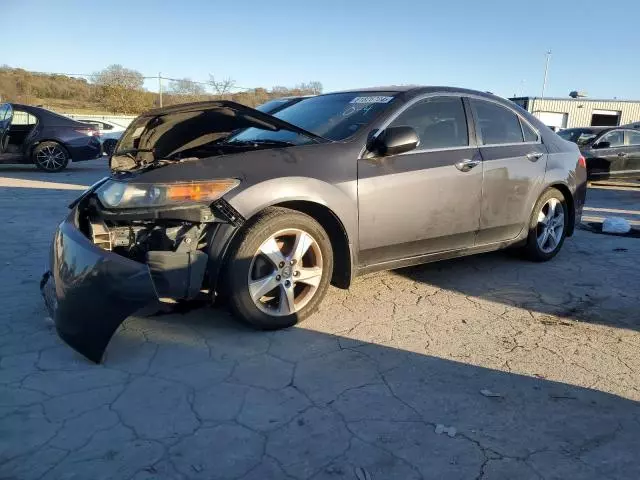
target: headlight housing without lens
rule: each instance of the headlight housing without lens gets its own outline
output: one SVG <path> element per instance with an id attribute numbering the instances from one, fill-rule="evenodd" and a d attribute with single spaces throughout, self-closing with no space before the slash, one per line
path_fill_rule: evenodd
<path id="1" fill-rule="evenodd" d="M 195 203 L 210 203 L 220 198 L 238 185 L 240 180 L 234 179 L 223 179 L 214 181 L 198 182 L 162 183 L 153 184 L 129 183 L 114 181 L 108 181 L 97 189 L 96 193 L 103 206 L 107 208 L 150 208 Z"/>

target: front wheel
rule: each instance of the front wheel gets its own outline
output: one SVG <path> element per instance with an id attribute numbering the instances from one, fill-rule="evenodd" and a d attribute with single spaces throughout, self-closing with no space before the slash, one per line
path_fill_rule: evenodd
<path id="1" fill-rule="evenodd" d="M 64 147 L 56 142 L 49 141 L 47 142 L 43 142 L 36 146 L 33 152 L 33 156 L 34 162 L 38 168 L 47 172 L 58 172 L 65 169 L 67 167 L 69 160 L 69 155 Z"/>
<path id="2" fill-rule="evenodd" d="M 307 214 L 284 208 L 268 208 L 249 221 L 234 243 L 226 265 L 226 272 L 229 302 L 234 313 L 257 328 L 271 330 L 293 326 L 314 312 L 322 300 L 328 288 L 333 268 L 333 251 L 328 236 L 320 224 Z"/>
<path id="3" fill-rule="evenodd" d="M 554 188 L 549 188 L 538 200 L 534 208 L 529 228 L 529 233 L 525 249 L 528 257 L 534 261 L 546 261 L 551 259 L 558 253 L 562 246 L 566 236 L 568 221 L 568 214 L 566 201 L 563 194 L 558 190 Z"/>

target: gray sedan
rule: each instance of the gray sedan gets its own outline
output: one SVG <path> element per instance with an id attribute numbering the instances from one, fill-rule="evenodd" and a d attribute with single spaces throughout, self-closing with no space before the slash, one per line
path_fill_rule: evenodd
<path id="1" fill-rule="evenodd" d="M 54 317 L 58 332 L 71 346 L 98 363 L 113 333 L 129 314 L 159 297 L 182 301 L 205 295 L 212 299 L 222 295 L 238 317 L 261 329 L 287 328 L 306 318 L 318 307 L 330 284 L 347 289 L 355 275 L 517 246 L 534 262 L 554 258 L 580 218 L 585 198 L 586 164 L 576 145 L 562 139 L 516 105 L 493 95 L 464 89 L 433 87 L 389 87 L 334 93 L 305 98 L 271 115 L 229 101 L 205 102 L 168 107 L 143 114 L 128 127 L 111 158 L 111 175 L 92 187 L 71 205 L 71 211 L 54 236 L 50 267 L 41 284 L 45 299 Z"/>

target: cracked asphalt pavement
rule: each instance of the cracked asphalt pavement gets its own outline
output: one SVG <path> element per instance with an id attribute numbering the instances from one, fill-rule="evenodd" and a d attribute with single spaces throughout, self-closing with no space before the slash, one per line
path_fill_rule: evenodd
<path id="1" fill-rule="evenodd" d="M 93 365 L 59 340 L 42 304 L 38 289 L 53 230 L 80 189 L 105 174 L 105 162 L 72 165 L 64 174 L 47 175 L 27 167 L 0 166 L 0 214 L 3 228 L 0 262 L 0 479 L 233 479 L 244 480 L 293 479 L 600 479 L 640 479 L 640 332 L 640 240 L 578 231 L 554 261 L 542 264 L 528 263 L 509 253 L 494 253 L 357 278 L 350 291 L 331 289 L 320 311 L 299 327 L 279 332 L 255 332 L 235 322 L 224 308 L 205 307 L 183 313 L 141 314 L 129 318 L 113 338 L 102 365 Z"/>

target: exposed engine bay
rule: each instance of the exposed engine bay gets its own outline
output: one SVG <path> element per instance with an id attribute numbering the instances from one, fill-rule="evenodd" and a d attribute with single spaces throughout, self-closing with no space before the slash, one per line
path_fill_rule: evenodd
<path id="1" fill-rule="evenodd" d="M 212 205 L 200 205 L 156 211 L 118 212 L 104 210 L 96 197 L 90 195 L 78 204 L 78 223 L 80 231 L 98 247 L 148 266 L 159 298 L 179 300 L 193 299 L 201 293 L 208 293 L 208 278 L 206 274 L 209 255 L 208 249 L 218 226 L 222 223 L 238 226 L 244 222 L 241 216 L 221 199 Z"/>

